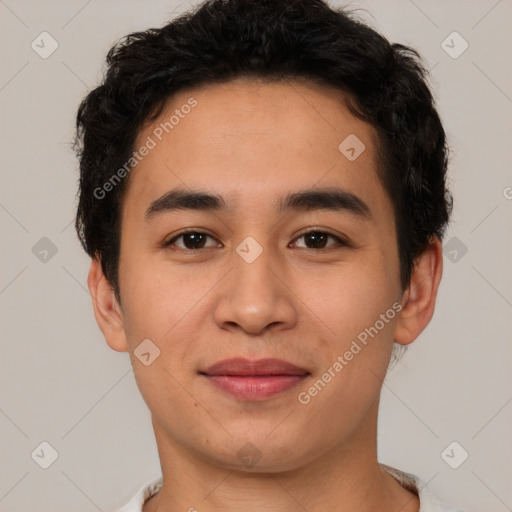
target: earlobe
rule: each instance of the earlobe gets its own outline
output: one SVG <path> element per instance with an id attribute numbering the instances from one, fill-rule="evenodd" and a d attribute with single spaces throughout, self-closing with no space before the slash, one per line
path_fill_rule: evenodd
<path id="1" fill-rule="evenodd" d="M 397 343 L 407 345 L 414 341 L 429 323 L 433 315 L 438 289 L 442 274 L 443 261 L 441 243 L 437 237 L 433 237 L 427 247 L 416 260 L 409 285 L 405 291 L 402 300 L 402 309 L 397 319 L 394 338 Z"/>
<path id="2" fill-rule="evenodd" d="M 118 303 L 111 285 L 106 278 L 103 272 L 100 261 L 95 257 L 91 263 L 88 278 L 88 286 L 92 298 L 94 314 L 99 327 L 103 334 L 110 348 L 116 351 L 125 352 L 129 350 L 125 333 L 121 309 Z"/>

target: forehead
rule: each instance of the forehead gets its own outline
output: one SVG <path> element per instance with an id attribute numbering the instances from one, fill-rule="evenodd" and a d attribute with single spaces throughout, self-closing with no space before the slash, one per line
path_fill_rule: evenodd
<path id="1" fill-rule="evenodd" d="M 330 87 L 297 82 L 266 82 L 250 79 L 238 79 L 232 82 L 204 86 L 186 90 L 174 95 L 157 119 L 147 123 L 139 132 L 134 149 L 142 147 L 151 139 L 152 148 L 131 173 L 124 207 L 128 201 L 142 208 L 161 194 L 177 186 L 208 190 L 222 195 L 238 206 L 262 208 L 261 197 L 280 196 L 292 189 L 302 189 L 319 186 L 341 186 L 357 194 L 366 196 L 372 203 L 385 201 L 383 188 L 377 175 L 377 134 L 373 127 L 353 115 L 346 106 L 346 97 L 343 92 Z"/>

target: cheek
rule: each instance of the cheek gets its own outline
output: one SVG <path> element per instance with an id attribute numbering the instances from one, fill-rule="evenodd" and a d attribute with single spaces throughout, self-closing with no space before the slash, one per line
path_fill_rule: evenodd
<path id="1" fill-rule="evenodd" d="M 325 431 L 326 438 L 333 439 L 340 435 L 340 428 L 345 429 L 346 436 L 357 425 L 378 397 L 388 366 L 393 344 L 393 335 L 397 312 L 393 307 L 395 300 L 394 289 L 396 285 L 391 286 L 386 276 L 380 271 L 375 273 L 363 272 L 352 272 L 338 279 L 330 278 L 328 292 L 315 294 L 315 308 L 321 312 L 322 321 L 329 325 L 332 334 L 322 340 L 317 340 L 317 354 L 321 362 L 318 373 L 308 387 L 300 390 L 303 394 L 298 397 L 300 403 L 304 404 L 304 420 L 310 423 L 311 430 Z"/>
<path id="2" fill-rule="evenodd" d="M 317 282 L 317 288 L 311 308 L 319 312 L 320 319 L 330 327 L 330 336 L 317 340 L 318 354 L 322 361 L 314 388 L 304 390 L 307 394 L 304 400 L 311 398 L 310 411 L 326 422 L 331 421 L 324 412 L 331 409 L 336 421 L 349 417 L 355 422 L 377 397 L 387 370 L 393 345 L 393 337 L 397 313 L 399 290 L 396 269 L 388 267 L 389 263 L 381 252 L 374 251 L 373 255 L 359 264 L 326 276 L 322 282 Z"/>
<path id="3" fill-rule="evenodd" d="M 122 296 L 124 324 L 135 377 L 142 396 L 151 411 L 157 415 L 161 412 L 170 410 L 187 410 L 190 406 L 190 396 L 183 390 L 190 387 L 189 379 L 193 376 L 194 362 L 193 353 L 195 344 L 190 341 L 197 337 L 202 324 L 197 315 L 204 315 L 207 303 L 202 299 L 216 281 L 214 276 L 206 278 L 205 273 L 201 273 L 201 278 L 191 279 L 190 275 L 177 267 L 159 264 L 139 264 L 135 259 L 123 268 Z M 150 361 L 154 358 L 153 353 L 158 354 L 147 367 L 139 358 L 143 340 L 149 340 Z"/>
<path id="4" fill-rule="evenodd" d="M 308 299 L 310 307 L 330 329 L 338 349 L 355 337 L 366 328 L 374 325 L 392 306 L 399 296 L 398 277 L 386 266 L 387 262 L 382 257 L 374 257 L 370 263 L 369 259 L 346 268 L 333 269 L 316 281 L 313 290 Z M 380 326 L 383 333 L 388 334 L 391 322 L 387 322 L 384 327 Z M 301 296 L 308 297 L 305 288 Z"/>
<path id="5" fill-rule="evenodd" d="M 174 330 L 179 328 L 182 322 L 191 311 L 195 309 L 205 295 L 212 287 L 218 279 L 215 272 L 205 272 L 199 269 L 193 271 L 191 266 L 182 266 L 152 258 L 146 254 L 140 257 L 126 258 L 120 268 L 119 272 L 125 325 L 131 343 L 136 343 L 139 338 L 151 338 L 163 341 L 170 336 Z"/>

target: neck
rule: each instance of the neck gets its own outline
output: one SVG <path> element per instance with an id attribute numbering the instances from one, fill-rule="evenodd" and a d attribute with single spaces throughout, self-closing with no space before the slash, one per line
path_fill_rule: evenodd
<path id="1" fill-rule="evenodd" d="M 296 512 L 302 510 L 317 512 L 328 510 L 343 512 L 357 510 L 361 512 L 396 510 L 404 512 L 416 512 L 420 509 L 417 496 L 403 488 L 397 481 L 381 468 L 377 461 L 376 433 L 378 402 L 370 411 L 364 425 L 357 428 L 350 439 L 346 439 L 327 453 L 319 454 L 301 466 L 278 472 L 266 471 L 242 471 L 222 466 L 189 451 L 169 437 L 153 419 L 153 424 L 162 468 L 163 486 L 159 493 L 145 503 L 143 512 L 172 512 L 176 511 L 223 512 L 271 510 L 277 512 Z"/>

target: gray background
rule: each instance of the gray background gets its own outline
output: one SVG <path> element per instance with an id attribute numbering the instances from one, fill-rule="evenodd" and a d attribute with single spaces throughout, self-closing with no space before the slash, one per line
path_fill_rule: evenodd
<path id="1" fill-rule="evenodd" d="M 161 474 L 148 411 L 136 387 L 127 354 L 110 351 L 96 325 L 86 284 L 89 261 L 79 245 L 73 227 L 77 171 L 70 145 L 76 109 L 81 98 L 98 83 L 105 54 L 115 40 L 129 32 L 160 25 L 192 4 L 168 1 L 40 1 L 0 0 L 2 65 L 0 83 L 2 185 L 0 195 L 0 217 L 3 247 L 0 280 L 1 329 L 0 388 L 0 511 L 105 511 L 124 504 L 144 482 Z M 512 215 L 511 135 L 512 85 L 510 64 L 512 1 L 379 1 L 351 2 L 368 10 L 365 19 L 392 40 L 417 47 L 432 73 L 432 83 L 453 152 L 450 170 L 451 188 L 455 197 L 453 220 L 446 238 L 445 269 L 434 320 L 388 376 L 383 391 L 379 437 L 380 461 L 419 475 L 440 497 L 472 510 L 512 511 L 511 463 L 512 383 L 510 368 Z M 470 45 L 457 59 L 447 54 L 441 43 L 456 30 Z M 50 455 L 30 457 L 44 440 L 59 453 L 55 462 L 46 470 L 35 463 Z M 58 42 L 58 49 L 45 60 L 31 48 L 32 40 L 49 50 L 51 41 L 38 36 L 45 30 Z M 463 42 L 455 36 L 444 44 L 452 54 L 461 50 Z M 464 449 L 470 457 L 455 470 L 449 466 L 461 461 Z M 458 444 L 453 451 L 444 451 L 455 440 Z"/>

